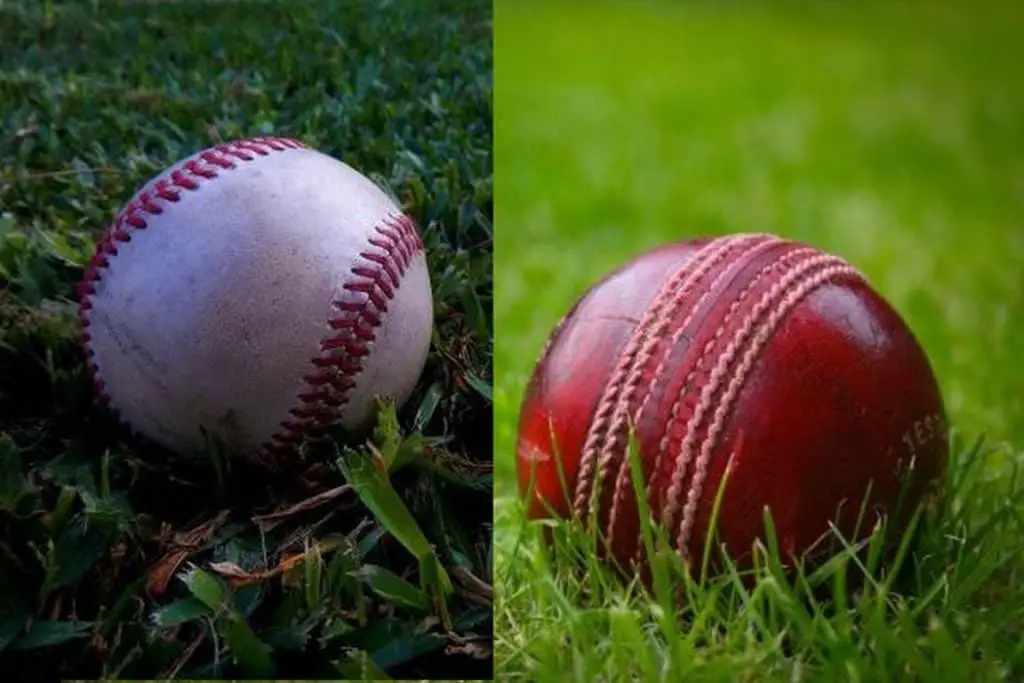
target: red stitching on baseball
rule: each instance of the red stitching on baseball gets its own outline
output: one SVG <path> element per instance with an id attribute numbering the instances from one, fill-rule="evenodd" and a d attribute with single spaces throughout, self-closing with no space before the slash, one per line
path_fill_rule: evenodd
<path id="1" fill-rule="evenodd" d="M 181 163 L 165 172 L 165 176 L 154 181 L 151 188 L 141 191 L 131 199 L 100 237 L 77 288 L 79 299 L 78 314 L 81 332 L 80 340 L 86 357 L 86 371 L 99 403 L 110 406 L 111 402 L 89 344 L 91 340 L 89 312 L 93 307 L 92 297 L 96 294 L 96 283 L 101 280 L 112 256 L 118 255 L 118 244 L 131 242 L 131 231 L 147 228 L 146 215 L 159 215 L 163 210 L 160 201 L 174 203 L 180 201 L 183 191 L 193 192 L 199 189 L 202 181 L 217 178 L 217 172 L 202 163 L 211 155 L 207 152 Z M 301 141 L 284 138 L 253 138 L 221 145 L 215 148 L 223 155 L 231 155 L 237 158 L 255 158 L 248 155 L 249 151 L 264 155 L 272 151 L 307 148 Z M 223 156 L 214 158 L 226 161 Z"/>
<path id="2" fill-rule="evenodd" d="M 213 169 L 203 166 L 199 162 L 200 160 L 207 161 L 202 154 L 198 159 L 191 160 L 185 163 L 183 170 L 193 175 L 207 179 L 212 179 L 217 177 L 217 172 Z"/>
<path id="3" fill-rule="evenodd" d="M 194 190 L 198 188 L 198 184 L 194 181 L 186 176 L 184 172 L 188 169 L 178 169 L 171 172 L 170 177 L 170 183 L 175 186 L 189 190 Z"/>
<path id="4" fill-rule="evenodd" d="M 424 246 L 412 219 L 403 213 L 390 218 L 374 228 L 376 235 L 367 241 L 384 253 L 367 250 L 359 255 L 365 260 L 351 268 L 353 279 L 345 284 L 333 307 L 336 313 L 327 321 L 331 332 L 320 344 L 321 355 L 311 360 L 317 370 L 303 378 L 309 388 L 297 396 L 301 405 L 289 411 L 296 420 L 285 420 L 263 448 L 271 457 L 283 455 L 301 441 L 304 435 L 312 431 L 329 428 L 337 422 L 342 407 L 348 403 L 351 390 L 356 386 L 355 377 L 361 373 L 383 315 L 399 284 L 399 275 L 404 275 L 415 253 L 423 250 Z"/>

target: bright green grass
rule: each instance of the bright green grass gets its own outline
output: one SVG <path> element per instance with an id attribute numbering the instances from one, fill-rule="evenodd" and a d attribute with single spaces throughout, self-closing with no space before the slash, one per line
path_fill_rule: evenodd
<path id="1" fill-rule="evenodd" d="M 605 679 L 641 674 L 664 680 L 761 680 L 981 679 L 1024 676 L 1023 504 L 1013 468 L 1024 447 L 1024 199 L 1024 87 L 1020 87 L 1024 10 L 993 2 L 966 12 L 953 3 L 868 4 L 732 3 L 671 9 L 654 3 L 580 5 L 504 2 L 497 7 L 496 48 L 497 269 L 495 425 L 498 486 L 496 504 L 498 668 L 505 677 Z M 908 599 L 880 589 L 866 593 L 854 609 L 813 617 L 822 602 L 799 608 L 777 581 L 762 582 L 757 609 L 714 599 L 714 589 L 699 590 L 678 631 L 656 618 L 671 602 L 647 603 L 595 577 L 581 583 L 542 562 L 532 530 L 521 536 L 522 516 L 515 489 L 513 449 L 519 400 L 534 360 L 551 327 L 579 295 L 605 272 L 650 246 L 690 235 L 769 230 L 836 252 L 855 263 L 904 316 L 932 360 L 957 432 L 950 498 L 926 524 Z M 981 435 L 993 452 L 982 460 L 967 447 Z M 694 612 L 708 620 L 693 627 Z"/>

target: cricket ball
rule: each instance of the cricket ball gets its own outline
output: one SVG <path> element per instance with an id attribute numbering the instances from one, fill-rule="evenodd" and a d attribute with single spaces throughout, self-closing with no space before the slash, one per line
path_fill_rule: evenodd
<path id="1" fill-rule="evenodd" d="M 413 391 L 427 358 L 433 323 L 433 300 L 423 245 L 415 224 L 380 187 L 348 165 L 290 138 L 258 137 L 216 145 L 185 158 L 145 183 L 120 211 L 100 239 L 80 284 L 80 319 L 87 365 L 98 398 L 136 432 L 180 454 L 200 453 L 214 440 L 228 456 L 252 457 L 269 464 L 292 452 L 306 437 L 337 427 L 358 432 L 373 422 L 377 396 L 387 396 L 401 404 Z"/>
<path id="2" fill-rule="evenodd" d="M 700 558 L 712 530 L 714 545 L 741 567 L 749 566 L 756 541 L 764 539 L 766 509 L 770 513 L 784 561 L 811 556 L 836 529 L 850 542 L 864 539 L 881 514 L 899 526 L 943 477 L 948 449 L 946 419 L 939 389 L 925 353 L 901 317 L 847 261 L 806 245 L 767 234 L 740 234 L 671 244 L 643 254 L 603 279 L 582 296 L 553 332 L 535 368 L 521 408 L 517 447 L 518 483 L 530 517 L 575 517 L 597 526 L 601 552 L 623 570 L 646 566 L 629 448 L 632 442 L 642 472 L 641 489 L 652 517 L 685 562 Z"/>

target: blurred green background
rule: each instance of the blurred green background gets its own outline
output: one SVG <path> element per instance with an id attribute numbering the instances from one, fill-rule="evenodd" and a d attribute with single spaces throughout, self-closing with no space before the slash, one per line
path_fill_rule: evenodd
<path id="1" fill-rule="evenodd" d="M 861 269 L 908 320 L 934 364 L 953 423 L 967 435 L 1024 448 L 1024 93 L 1022 84 L 1024 3 L 865 3 L 554 3 L 498 0 L 496 11 L 496 338 L 495 406 L 498 540 L 516 529 L 513 449 L 519 400 L 539 349 L 558 318 L 598 277 L 650 246 L 691 235 L 766 230 L 803 240 L 842 255 Z"/>

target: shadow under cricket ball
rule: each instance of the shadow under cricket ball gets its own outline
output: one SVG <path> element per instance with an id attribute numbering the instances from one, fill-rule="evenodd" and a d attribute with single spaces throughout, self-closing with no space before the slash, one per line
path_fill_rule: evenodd
<path id="1" fill-rule="evenodd" d="M 646 562 L 628 452 L 631 433 L 640 459 L 645 495 L 654 522 L 665 530 L 676 552 L 690 564 L 702 557 L 713 510 L 727 467 L 728 475 L 714 523 L 715 541 L 739 568 L 749 568 L 755 542 L 764 539 L 764 512 L 770 512 L 783 560 L 808 557 L 835 530 L 852 543 L 866 538 L 882 515 L 896 532 L 944 477 L 949 445 L 944 407 L 934 375 L 923 350 L 903 320 L 854 267 L 840 258 L 800 243 L 764 234 L 742 234 L 670 244 L 640 255 L 592 287 L 557 325 L 535 368 L 521 407 L 517 446 L 518 485 L 530 518 L 569 517 L 596 521 L 602 555 L 626 571 L 645 570 Z"/>

